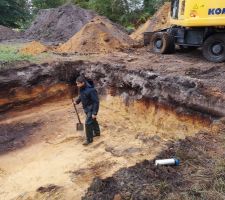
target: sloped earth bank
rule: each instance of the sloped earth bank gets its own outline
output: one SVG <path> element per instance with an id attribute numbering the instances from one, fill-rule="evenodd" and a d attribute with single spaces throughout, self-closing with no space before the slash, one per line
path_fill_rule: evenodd
<path id="1" fill-rule="evenodd" d="M 84 199 L 167 199 L 165 198 L 176 199 L 183 196 L 186 188 L 190 188 L 190 195 L 197 195 L 201 197 L 212 185 L 214 193 L 209 193 L 213 197 L 223 198 L 224 186 L 223 171 L 224 167 L 223 120 L 219 120 L 224 116 L 224 95 L 222 83 L 223 70 L 222 66 L 214 67 L 206 63 L 203 69 L 193 69 L 193 65 L 189 66 L 192 61 L 177 60 L 178 65 L 182 63 L 182 68 L 180 72 L 175 67 L 158 65 L 156 69 L 156 62 L 164 60 L 168 62 L 169 56 L 151 57 L 151 67 L 143 67 L 149 58 L 143 59 L 137 66 L 138 58 L 135 54 L 128 56 L 120 54 L 119 58 L 125 60 L 115 63 L 117 53 L 109 58 L 101 59 L 101 62 L 79 61 L 69 61 L 40 64 L 25 64 L 2 69 L 0 73 L 0 101 L 1 105 L 0 128 L 0 180 L 2 184 L 0 190 L 0 199 L 81 199 L 82 195 Z M 75 131 L 76 118 L 68 93 L 69 89 L 65 83 L 72 81 L 81 73 L 96 80 L 96 86 L 101 96 L 101 106 L 99 117 L 103 136 L 95 139 L 94 143 L 88 147 L 82 147 L 83 135 Z M 152 161 L 158 154 L 161 159 L 177 155 L 182 161 L 181 167 L 173 168 L 169 167 L 155 168 Z M 168 147 L 168 143 L 182 139 L 177 143 L 173 143 Z M 39 104 L 49 100 L 53 102 Z M 194 138 L 189 137 L 185 140 L 185 136 L 193 136 Z M 185 70 L 191 73 L 183 74 Z M 152 186 L 148 182 L 153 182 Z"/>

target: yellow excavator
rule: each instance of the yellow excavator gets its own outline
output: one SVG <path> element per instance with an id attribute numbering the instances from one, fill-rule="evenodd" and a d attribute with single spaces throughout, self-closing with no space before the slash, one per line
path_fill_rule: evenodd
<path id="1" fill-rule="evenodd" d="M 151 50 L 156 53 L 166 54 L 175 52 L 175 45 L 180 46 L 180 48 L 187 50 L 192 50 L 198 48 L 202 48 L 203 56 L 208 60 L 212 62 L 225 62 L 225 0 L 171 0 L 171 8 L 170 17 L 171 25 L 169 28 L 161 30 L 154 32 L 144 32 L 144 45 L 150 45 Z"/>

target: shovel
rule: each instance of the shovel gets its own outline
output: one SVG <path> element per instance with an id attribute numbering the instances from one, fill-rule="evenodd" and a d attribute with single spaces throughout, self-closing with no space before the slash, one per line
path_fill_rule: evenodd
<path id="1" fill-rule="evenodd" d="M 76 124 L 76 130 L 79 131 L 83 131 L 84 129 L 84 124 L 82 123 L 81 122 L 77 109 L 75 104 L 73 100 L 72 98 L 72 100 L 74 107 L 75 110 L 78 118 L 79 123 Z"/>

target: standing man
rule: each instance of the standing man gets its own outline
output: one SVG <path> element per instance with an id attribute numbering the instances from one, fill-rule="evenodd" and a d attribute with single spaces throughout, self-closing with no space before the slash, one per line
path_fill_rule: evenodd
<path id="1" fill-rule="evenodd" d="M 84 77 L 80 76 L 76 79 L 76 84 L 79 89 L 80 93 L 80 95 L 76 101 L 76 104 L 82 103 L 83 108 L 86 115 L 85 127 L 86 135 L 86 142 L 82 145 L 87 145 L 93 142 L 93 137 L 98 136 L 100 136 L 100 130 L 99 125 L 97 120 L 97 116 L 99 108 L 99 100 L 97 92 L 93 84 L 90 84 Z"/>

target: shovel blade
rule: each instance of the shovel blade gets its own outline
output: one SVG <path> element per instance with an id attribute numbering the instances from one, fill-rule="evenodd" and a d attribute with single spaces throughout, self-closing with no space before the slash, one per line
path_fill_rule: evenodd
<path id="1" fill-rule="evenodd" d="M 84 125 L 81 123 L 77 123 L 76 126 L 77 131 L 83 131 L 84 129 Z"/>

